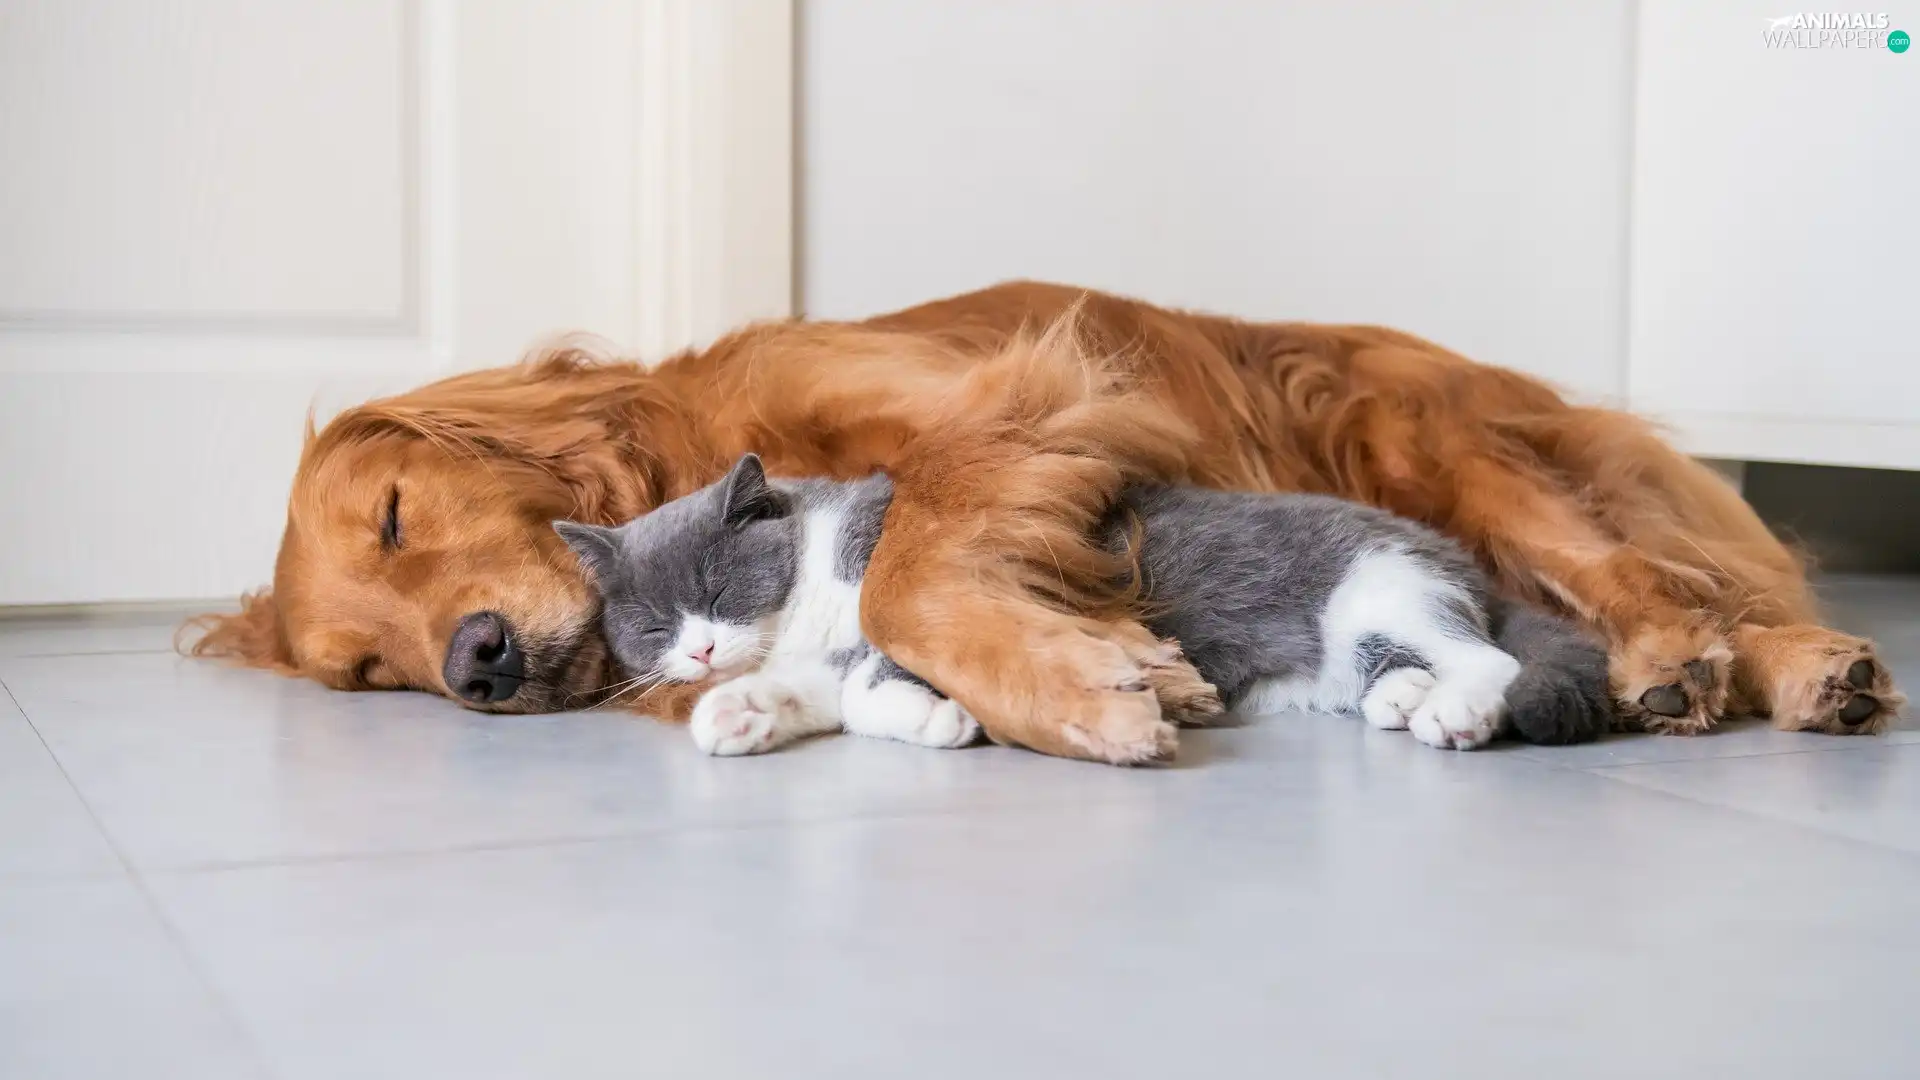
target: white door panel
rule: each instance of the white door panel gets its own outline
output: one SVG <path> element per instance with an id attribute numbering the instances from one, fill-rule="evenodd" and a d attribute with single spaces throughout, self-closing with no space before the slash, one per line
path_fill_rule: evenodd
<path id="1" fill-rule="evenodd" d="M 335 378 L 312 373 L 77 372 L 16 372 L 0 375 L 0 463 L 0 533 L 6 548 L 0 560 L 0 601 L 23 604 L 227 597 L 268 582 L 285 512 L 286 489 L 298 456 L 304 415 L 311 404 L 327 410 L 410 380 Z"/>
<path id="2" fill-rule="evenodd" d="M 310 328 L 346 323 L 391 329 L 411 316 L 410 261 L 417 147 L 409 144 L 418 100 L 418 32 L 411 5 L 388 0 L 337 0 L 324 4 L 265 4 L 247 0 L 140 3 L 123 0 L 12 0 L 0 10 L 0 141 L 11 163 L 0 177 L 0 311 L 13 321 L 90 325 L 196 325 L 210 320 Z"/>
<path id="3" fill-rule="evenodd" d="M 15 0 L 0 6 L 0 480 L 0 605 L 217 597 L 267 582 L 305 416 L 470 367 L 508 362 L 539 337 L 576 327 L 658 350 L 724 323 L 786 312 L 790 235 L 771 237 L 748 253 L 767 264 L 750 292 L 646 281 L 642 267 L 694 265 L 730 222 L 785 214 L 789 175 L 750 176 L 693 223 L 676 218 L 661 191 L 716 190 L 738 132 L 790 114 L 789 0 L 489 0 L 339 0 L 305 5 L 234 0 Z M 677 338 L 642 328 L 640 313 L 697 309 L 709 317 Z M 715 57 L 705 84 L 640 64 L 650 51 L 681 63 L 702 50 Z M 731 47 L 740 22 L 775 26 L 774 44 L 752 55 Z M 760 139 L 757 160 L 787 161 L 784 128 Z M 643 161 L 649 144 L 672 151 Z"/>

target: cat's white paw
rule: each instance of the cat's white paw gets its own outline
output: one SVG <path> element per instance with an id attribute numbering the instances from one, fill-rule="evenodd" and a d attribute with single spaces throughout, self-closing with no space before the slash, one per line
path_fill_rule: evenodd
<path id="1" fill-rule="evenodd" d="M 1402 667 L 1387 672 L 1376 679 L 1361 701 L 1362 714 L 1369 724 L 1382 730 L 1403 730 L 1408 728 L 1415 713 L 1427 699 L 1435 684 L 1435 678 L 1431 672 L 1418 667 Z"/>
<path id="2" fill-rule="evenodd" d="M 963 747 L 976 740 L 980 732 L 979 725 L 957 702 L 939 695 L 923 685 L 903 680 L 884 680 L 864 687 L 856 684 L 844 703 L 847 730 L 860 734 L 894 739 L 916 745 L 941 748 Z"/>
<path id="3" fill-rule="evenodd" d="M 764 752 L 778 744 L 782 731 L 793 729 L 795 718 L 803 706 L 798 694 L 778 680 L 758 675 L 747 675 L 722 684 L 707 692 L 696 705 L 690 721 L 690 730 L 697 746 L 705 753 L 717 756 L 735 756 Z"/>
<path id="4" fill-rule="evenodd" d="M 921 728 L 921 745 L 948 748 L 964 747 L 976 741 L 980 734 L 980 727 L 971 715 L 955 701 L 949 698 L 940 698 L 933 703 Z"/>
<path id="5" fill-rule="evenodd" d="M 1472 750 L 1486 745 L 1498 733 L 1503 715 L 1505 681 L 1457 677 L 1438 681 L 1411 717 L 1408 727 L 1413 736 L 1427 745 L 1442 749 Z"/>

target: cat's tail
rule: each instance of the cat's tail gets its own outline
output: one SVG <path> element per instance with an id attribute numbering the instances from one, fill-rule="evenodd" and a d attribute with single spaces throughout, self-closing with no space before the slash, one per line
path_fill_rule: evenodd
<path id="1" fill-rule="evenodd" d="M 1608 683 L 1608 660 L 1605 646 L 1572 621 L 1531 605 L 1495 598 L 1489 604 L 1490 623 L 1496 645 L 1520 661 L 1522 668 L 1506 689 L 1508 725 L 1517 737 L 1530 743 L 1559 744 L 1591 741 L 1611 728 L 1613 718 Z"/>

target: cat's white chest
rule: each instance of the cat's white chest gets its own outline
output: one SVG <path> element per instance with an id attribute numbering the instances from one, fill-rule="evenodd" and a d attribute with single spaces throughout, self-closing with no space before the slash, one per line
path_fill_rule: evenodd
<path id="1" fill-rule="evenodd" d="M 845 506 L 831 505 L 810 510 L 803 518 L 798 570 L 792 594 L 781 614 L 778 632 L 772 655 L 815 654 L 854 647 L 863 641 L 860 626 L 860 584 L 839 580 L 836 571 L 840 538 L 845 522 Z"/>

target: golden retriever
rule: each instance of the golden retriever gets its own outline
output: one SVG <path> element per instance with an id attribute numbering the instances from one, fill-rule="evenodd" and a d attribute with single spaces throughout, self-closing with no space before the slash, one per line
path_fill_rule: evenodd
<path id="1" fill-rule="evenodd" d="M 1249 323 L 1053 285 L 1015 282 L 857 323 L 788 322 L 753 326 L 651 369 L 559 347 L 514 366 L 466 374 L 344 412 L 306 440 L 271 591 L 247 596 L 239 614 L 207 617 L 191 651 L 310 677 L 342 690 L 418 688 L 494 711 L 540 711 L 608 704 L 679 717 L 692 690 L 624 685 L 597 636 L 595 597 L 549 523 L 561 517 L 615 524 L 711 481 L 748 449 L 779 473 L 851 477 L 886 468 L 898 484 L 862 603 L 867 634 L 899 662 L 962 701 L 997 741 L 1116 764 L 1162 760 L 1176 748 L 1174 721 L 1201 717 L 1212 697 L 1169 644 L 1157 642 L 1128 616 L 1127 568 L 1088 542 L 1088 528 L 1129 478 L 1148 477 L 1228 488 L 1333 492 L 1420 519 L 1469 544 L 1509 591 L 1575 613 L 1611 641 L 1613 688 L 1624 727 L 1671 733 L 1701 733 L 1731 711 L 1770 714 L 1777 727 L 1845 734 L 1880 732 L 1903 701 L 1870 642 L 1818 626 L 1802 566 L 1725 483 L 1625 413 L 1570 405 L 1535 379 L 1473 362 L 1410 335 L 1371 327 Z"/>

